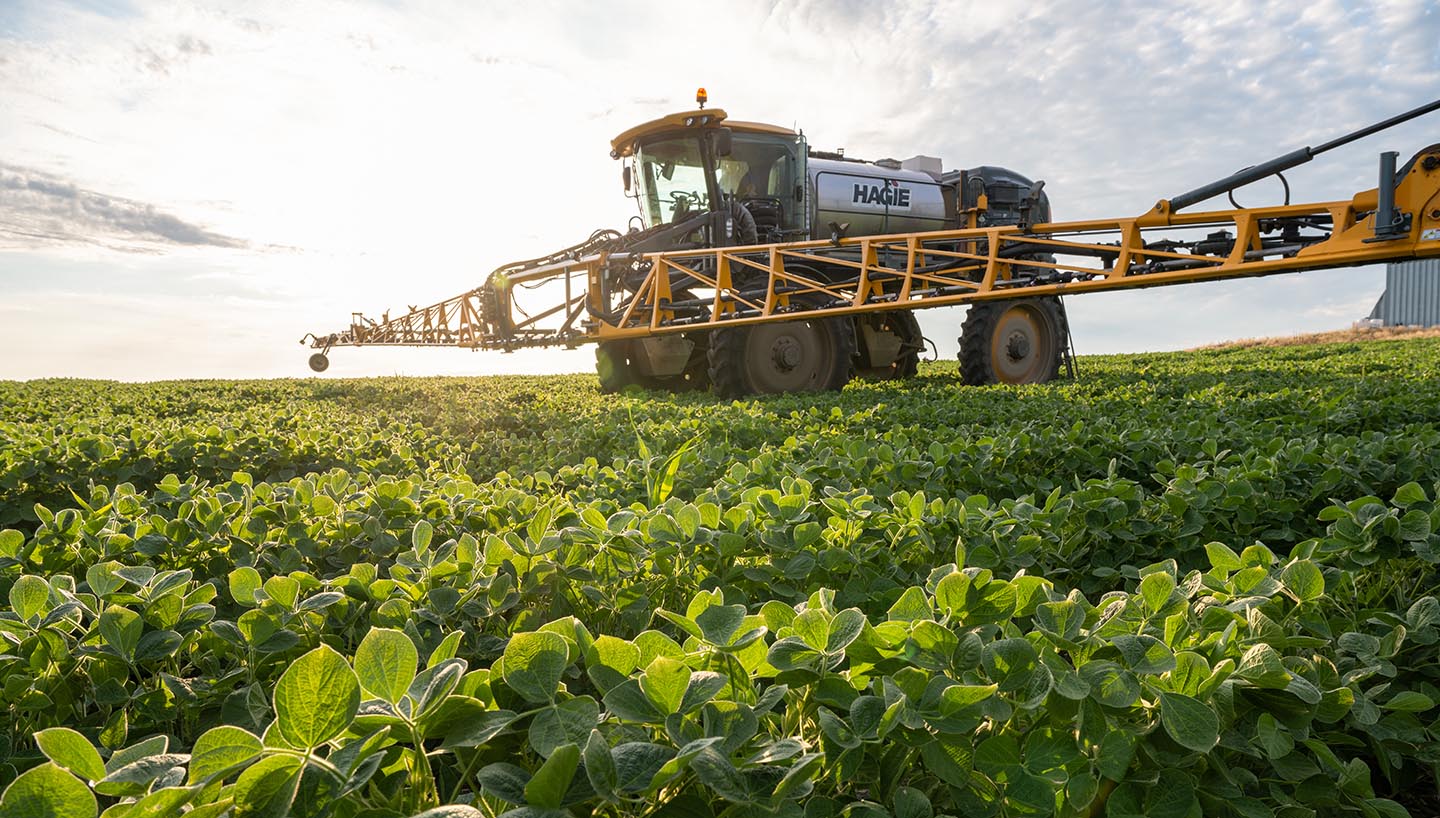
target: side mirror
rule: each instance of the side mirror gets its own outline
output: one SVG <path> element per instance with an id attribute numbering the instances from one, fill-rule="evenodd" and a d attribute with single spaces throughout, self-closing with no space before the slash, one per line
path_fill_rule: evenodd
<path id="1" fill-rule="evenodd" d="M 631 165 L 625 164 L 622 171 L 622 179 L 625 193 L 629 193 L 631 189 L 632 177 Z"/>
<path id="2" fill-rule="evenodd" d="M 728 128 L 718 128 L 712 132 L 714 154 L 720 157 L 729 156 L 732 152 L 732 131 Z"/>

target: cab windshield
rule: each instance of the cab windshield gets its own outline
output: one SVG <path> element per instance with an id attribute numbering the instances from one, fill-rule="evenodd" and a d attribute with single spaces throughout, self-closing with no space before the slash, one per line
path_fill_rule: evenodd
<path id="1" fill-rule="evenodd" d="M 787 230 L 803 227 L 804 221 L 797 185 L 803 180 L 804 141 L 802 137 L 736 132 L 733 137 L 730 155 L 714 158 L 715 177 L 721 196 L 741 202 L 759 215 L 755 200 L 769 200 L 769 205 L 762 204 L 773 228 Z M 649 141 L 637 147 L 635 154 L 640 209 L 646 227 L 681 221 L 696 213 L 710 211 L 709 190 L 701 157 L 699 135 L 691 133 Z"/>
<path id="2" fill-rule="evenodd" d="M 677 221 L 709 209 L 708 190 L 697 137 L 693 135 L 653 141 L 640 146 L 636 152 L 639 182 L 640 204 L 647 227 Z"/>

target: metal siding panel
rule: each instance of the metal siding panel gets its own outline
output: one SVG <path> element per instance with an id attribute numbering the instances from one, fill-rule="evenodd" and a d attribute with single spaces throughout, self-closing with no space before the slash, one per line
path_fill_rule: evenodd
<path id="1" fill-rule="evenodd" d="M 1386 293 L 1381 308 L 1380 318 L 1385 325 L 1440 326 L 1440 259 L 1427 259 L 1417 261 L 1387 264 L 1386 273 Z"/>
<path id="2" fill-rule="evenodd" d="M 1407 275 L 1407 271 L 1403 268 L 1397 269 L 1395 282 L 1396 304 L 1394 314 L 1395 323 L 1399 325 L 1408 325 L 1410 321 L 1410 306 L 1411 290 L 1410 283 L 1411 277 Z"/>

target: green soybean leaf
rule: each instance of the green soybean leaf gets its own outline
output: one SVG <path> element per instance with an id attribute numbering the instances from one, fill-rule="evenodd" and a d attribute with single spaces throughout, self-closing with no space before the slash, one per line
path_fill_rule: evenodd
<path id="1" fill-rule="evenodd" d="M 1294 748 L 1294 742 L 1290 735 L 1270 713 L 1263 713 L 1258 717 L 1256 735 L 1267 756 L 1271 759 L 1279 759 L 1289 755 Z"/>
<path id="2" fill-rule="evenodd" d="M 727 800 L 739 803 L 748 803 L 753 799 L 742 775 L 728 760 L 711 748 L 707 747 L 694 756 L 690 761 L 690 765 L 697 778 L 716 794 Z"/>
<path id="3" fill-rule="evenodd" d="M 692 673 L 682 698 L 678 712 L 682 714 L 688 714 L 710 701 L 730 682 L 727 676 L 711 671 L 697 671 Z"/>
<path id="4" fill-rule="evenodd" d="M 123 767 L 151 755 L 165 754 L 168 750 L 169 740 L 164 734 L 147 738 L 114 752 L 106 762 L 107 772 L 114 772 Z"/>
<path id="5" fill-rule="evenodd" d="M 555 749 L 547 760 L 524 787 L 525 800 L 527 804 L 556 810 L 561 806 L 565 793 L 568 789 L 577 769 L 581 754 L 577 744 L 567 744 Z"/>
<path id="6" fill-rule="evenodd" d="M 1148 611 L 1153 614 L 1159 611 L 1163 608 L 1176 587 L 1175 578 L 1162 570 L 1145 576 L 1139 586 L 1139 592 Z"/>
<path id="7" fill-rule="evenodd" d="M 609 799 L 614 795 L 619 783 L 617 768 L 610 748 L 599 730 L 593 728 L 583 749 L 583 759 L 587 776 L 593 788 L 600 797 Z"/>
<path id="8" fill-rule="evenodd" d="M 893 799 L 895 818 L 933 818 L 934 813 L 932 804 L 929 799 L 924 793 L 917 789 L 902 786 L 896 789 Z M 966 782 L 968 786 L 968 775 Z"/>
<path id="9" fill-rule="evenodd" d="M 303 766 L 302 760 L 293 756 L 271 755 L 248 767 L 238 778 L 233 789 L 236 818 L 284 818 L 289 815 L 299 787 Z"/>
<path id="10" fill-rule="evenodd" d="M 443 706 L 447 700 L 459 685 L 464 675 L 467 664 L 464 659 L 448 659 L 417 674 L 405 694 L 414 704 L 414 709 L 417 714 L 426 715 Z"/>
<path id="11" fill-rule="evenodd" d="M 936 739 L 923 745 L 921 755 L 926 768 L 937 777 L 951 786 L 963 787 L 968 785 L 972 766 L 975 761 L 975 752 L 968 738 L 942 735 Z"/>
<path id="12" fill-rule="evenodd" d="M 433 525 L 428 521 L 423 519 L 417 522 L 412 532 L 412 546 L 416 551 L 423 552 L 429 547 L 433 537 Z"/>
<path id="13" fill-rule="evenodd" d="M 665 716 L 652 704 L 650 699 L 642 689 L 637 679 L 629 679 L 616 686 L 606 693 L 602 700 L 606 709 L 614 716 L 623 721 L 646 723 L 656 723 L 664 721 Z"/>
<path id="14" fill-rule="evenodd" d="M 599 721 L 600 708 L 598 703 L 590 696 L 581 696 L 541 710 L 531 721 L 529 732 L 530 745 L 541 757 L 548 758 L 558 747 L 568 744 L 581 744 L 586 742 Z"/>
<path id="15" fill-rule="evenodd" d="M 1393 505 L 1402 508 L 1407 508 L 1413 504 L 1426 502 L 1428 498 L 1424 489 L 1417 483 L 1412 481 L 1398 488 L 1391 501 Z"/>
<path id="16" fill-rule="evenodd" d="M 102 779 L 94 785 L 95 791 L 104 795 L 127 796 L 141 796 L 148 791 L 155 780 L 169 774 L 171 770 L 186 764 L 187 757 L 179 754 L 159 754 L 146 756 L 130 762 L 111 771 Z"/>
<path id="17" fill-rule="evenodd" d="M 73 729 L 59 727 L 43 730 L 33 735 L 42 753 L 54 763 L 78 776 L 83 780 L 98 781 L 106 776 L 105 766 L 98 752 L 83 735 Z"/>
<path id="18" fill-rule="evenodd" d="M 773 643 L 768 650 L 765 660 L 778 670 L 790 670 L 813 667 L 821 657 L 819 651 L 809 645 L 801 638 L 792 636 L 780 639 Z"/>
<path id="19" fill-rule="evenodd" d="M 416 675 L 419 655 L 415 644 L 404 632 L 392 629 L 375 627 L 368 632 L 356 650 L 354 658 L 354 670 L 363 691 L 392 704 L 398 704 L 405 694 Z"/>
<path id="20" fill-rule="evenodd" d="M 266 595 L 272 600 L 293 611 L 297 603 L 300 590 L 300 585 L 298 581 L 288 576 L 277 576 L 268 577 L 262 587 Z"/>
<path id="21" fill-rule="evenodd" d="M 1384 709 L 1406 712 L 1420 712 L 1427 711 L 1436 705 L 1428 695 L 1415 691 L 1401 691 L 1382 705 Z"/>
<path id="22" fill-rule="evenodd" d="M 640 650 L 631 642 L 607 635 L 600 635 L 586 650 L 584 659 L 587 674 L 603 695 L 626 679 L 637 668 L 640 658 Z"/>
<path id="23" fill-rule="evenodd" d="M 0 796 L 0 816 L 7 818 L 94 818 L 98 812 L 97 802 L 89 787 L 70 773 L 53 763 L 48 762 L 32 768 L 18 776 Z"/>
<path id="24" fill-rule="evenodd" d="M 697 615 L 693 620 L 701 632 L 701 638 L 713 645 L 728 645 L 731 638 L 738 629 L 747 614 L 744 605 L 733 605 L 727 606 L 717 605 L 708 608 Z"/>
<path id="25" fill-rule="evenodd" d="M 1096 764 L 1097 769 L 1103 776 L 1114 781 L 1121 781 L 1126 777 L 1128 769 L 1134 759 L 1136 748 L 1136 737 L 1122 731 L 1116 730 L 1107 733 L 1101 742 Z"/>
<path id="26" fill-rule="evenodd" d="M 561 677 L 568 662 L 568 648 L 564 638 L 552 632 L 520 632 L 512 636 L 504 651 L 503 676 L 507 685 L 529 702 L 548 702 L 554 697 Z"/>
<path id="27" fill-rule="evenodd" d="M 1035 648 L 1027 640 L 1020 638 L 999 639 L 986 645 L 982 654 L 982 665 L 990 678 L 998 682 L 1000 692 L 1012 692 L 1023 689 L 1027 686 L 1037 670 L 1039 658 Z"/>
<path id="28" fill-rule="evenodd" d="M 866 623 L 866 618 L 860 610 L 855 608 L 850 608 L 841 611 L 830 621 L 828 636 L 825 645 L 825 653 L 836 654 L 843 650 L 856 640 L 862 632 Z"/>
<path id="29" fill-rule="evenodd" d="M 1223 543 L 1217 542 L 1210 542 L 1205 545 L 1205 550 L 1213 568 L 1226 572 L 1233 572 L 1245 567 L 1239 555 Z"/>
<path id="30" fill-rule="evenodd" d="M 1005 786 L 1005 803 L 1018 815 L 1047 816 L 1052 814 L 1054 807 L 1056 786 L 1051 781 L 1022 769 Z"/>
<path id="31" fill-rule="evenodd" d="M 680 661 L 663 656 L 657 658 L 648 665 L 639 680 L 640 687 L 657 711 L 665 715 L 679 712 L 692 676 L 692 671 Z"/>
<path id="32" fill-rule="evenodd" d="M 1285 567 L 1281 574 L 1282 581 L 1287 589 L 1301 602 L 1308 602 L 1321 598 L 1325 591 L 1324 577 L 1319 567 L 1311 560 L 1300 560 Z"/>
<path id="33" fill-rule="evenodd" d="M 99 739 L 102 746 L 109 750 L 113 751 L 122 747 L 128 736 L 128 714 L 126 710 L 120 708 L 112 714 L 99 734 Z"/>
<path id="34" fill-rule="evenodd" d="M 1148 818 L 1185 818 L 1194 814 L 1197 808 L 1194 792 L 1194 783 L 1190 776 L 1180 770 L 1166 769 L 1160 772 L 1159 781 L 1146 793 L 1144 815 Z"/>
<path id="35" fill-rule="evenodd" d="M 1173 652 L 1165 643 L 1154 637 L 1146 635 L 1121 634 L 1114 637 L 1112 642 L 1122 655 L 1126 663 L 1135 674 L 1162 674 L 1172 670 L 1177 666 Z"/>
<path id="36" fill-rule="evenodd" d="M 476 777 L 486 794 L 513 804 L 523 804 L 526 800 L 525 787 L 532 778 L 527 771 L 515 765 L 504 762 L 497 762 L 488 765 L 481 769 Z"/>
<path id="37" fill-rule="evenodd" d="M 242 566 L 231 571 L 228 576 L 228 586 L 232 599 L 237 603 L 246 607 L 253 607 L 257 604 L 255 594 L 262 586 L 263 580 L 258 571 L 252 567 Z"/>
<path id="38" fill-rule="evenodd" d="M 448 749 L 458 747 L 476 747 L 484 745 L 518 719 L 518 714 L 508 710 L 475 710 L 467 707 L 456 720 L 447 722 L 442 725 L 443 748 Z"/>
<path id="39" fill-rule="evenodd" d="M 103 599 L 120 590 L 125 584 L 125 580 L 115 573 L 120 564 L 114 561 L 108 561 L 91 565 L 86 570 L 86 581 L 91 593 Z"/>
<path id="40" fill-rule="evenodd" d="M 223 725 L 208 730 L 197 739 L 192 749 L 188 772 L 188 783 L 196 784 L 211 776 L 244 763 L 258 756 L 264 750 L 261 740 L 250 732 L 235 726 Z"/>
<path id="41" fill-rule="evenodd" d="M 49 609 L 50 585 L 44 578 L 32 575 L 24 575 L 17 579 L 9 590 L 9 600 L 12 610 L 19 615 L 22 621 L 27 621 L 44 613 Z"/>
<path id="42" fill-rule="evenodd" d="M 277 726 L 281 735 L 295 747 L 314 748 L 337 736 L 349 726 L 358 709 L 361 697 L 358 679 L 346 659 L 329 646 L 322 645 L 299 658 L 282 674 L 276 685 L 274 699 Z"/>
<path id="43" fill-rule="evenodd" d="M 0 557 L 15 558 L 18 554 L 25 541 L 25 535 L 20 531 L 13 529 L 0 530 Z"/>
<path id="44" fill-rule="evenodd" d="M 456 657 L 464 632 L 462 631 L 453 631 L 446 635 L 431 653 L 426 664 L 427 668 L 433 667 L 446 660 Z"/>
<path id="45" fill-rule="evenodd" d="M 99 619 L 99 631 L 106 644 L 118 655 L 127 661 L 133 661 L 144 629 L 144 624 L 139 615 L 122 606 L 112 605 L 104 610 Z"/>
<path id="46" fill-rule="evenodd" d="M 620 792 L 633 793 L 643 792 L 648 789 L 655 777 L 676 754 L 674 749 L 647 742 L 627 742 L 618 745 L 612 749 L 611 754 L 615 764 L 618 783 L 617 788 Z"/>
<path id="47" fill-rule="evenodd" d="M 844 749 L 852 749 L 860 746 L 861 742 L 854 732 L 850 725 L 827 708 L 821 707 L 817 713 L 817 721 L 824 735 L 833 743 Z"/>
<path id="48" fill-rule="evenodd" d="M 297 611 L 321 611 L 339 602 L 345 598 L 344 594 L 336 591 L 325 591 L 308 597 L 298 605 Z"/>
<path id="49" fill-rule="evenodd" d="M 797 799 L 805 797 L 813 790 L 813 780 L 820 772 L 824 759 L 823 753 L 801 755 L 788 769 L 778 785 L 777 784 L 771 797 L 775 799 Z"/>
<path id="50" fill-rule="evenodd" d="M 968 685 L 960 684 L 946 687 L 941 694 L 940 710 L 943 715 L 951 715 L 965 708 L 983 701 L 995 695 L 998 690 L 998 685 Z"/>
<path id="51" fill-rule="evenodd" d="M 1208 706 L 1196 699 L 1181 694 L 1162 692 L 1160 700 L 1161 721 L 1167 733 L 1180 745 L 1198 752 L 1208 752 L 1219 742 L 1219 722 L 1216 713 Z"/>
<path id="52" fill-rule="evenodd" d="M 910 621 L 931 618 L 932 612 L 929 601 L 923 589 L 918 587 L 910 587 L 905 590 L 887 612 L 888 619 L 892 621 Z"/>

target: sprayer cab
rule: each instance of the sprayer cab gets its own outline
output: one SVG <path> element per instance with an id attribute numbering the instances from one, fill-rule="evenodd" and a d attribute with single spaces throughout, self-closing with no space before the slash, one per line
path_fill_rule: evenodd
<path id="1" fill-rule="evenodd" d="M 807 238 L 804 185 L 806 148 L 803 136 L 785 128 L 759 123 L 730 121 L 722 109 L 699 109 L 653 120 L 630 129 L 612 140 L 612 156 L 625 162 L 622 174 L 627 194 L 636 199 L 643 229 L 648 230 L 664 225 L 680 224 L 701 214 L 710 214 L 715 225 L 710 235 L 697 240 L 710 247 Z"/>

